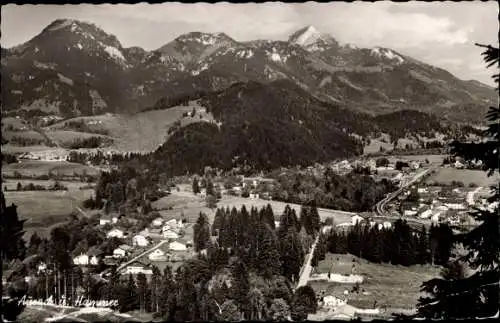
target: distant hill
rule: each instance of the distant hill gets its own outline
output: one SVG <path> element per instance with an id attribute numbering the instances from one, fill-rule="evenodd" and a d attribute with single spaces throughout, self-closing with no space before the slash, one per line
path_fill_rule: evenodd
<path id="1" fill-rule="evenodd" d="M 190 124 L 177 130 L 166 142 L 147 158 L 154 166 L 176 175 L 188 172 L 200 172 L 207 166 L 225 169 L 236 167 L 249 167 L 253 169 L 274 169 L 283 166 L 305 165 L 362 154 L 364 146 L 369 138 L 377 137 L 381 133 L 388 133 L 394 136 L 419 135 L 431 135 L 435 133 L 450 133 L 450 128 L 437 121 L 435 117 L 416 111 L 400 111 L 375 117 L 360 112 L 356 112 L 318 99 L 288 80 L 279 80 L 269 83 L 248 82 L 235 84 L 224 90 L 208 94 L 199 99 L 200 105 L 206 108 L 214 116 L 214 122 Z"/>
<path id="2" fill-rule="evenodd" d="M 171 106 L 177 104 L 169 102 L 181 96 L 195 97 L 202 93 L 222 90 L 236 83 L 247 82 L 269 83 L 279 80 L 288 80 L 321 100 L 353 110 L 365 112 L 375 115 L 409 109 L 431 113 L 439 118 L 456 122 L 481 123 L 488 106 L 496 103 L 498 97 L 492 88 L 477 81 L 463 81 L 444 70 L 419 61 L 388 48 L 360 48 L 350 45 L 341 46 L 331 35 L 324 34 L 309 26 L 294 32 L 287 41 L 273 41 L 263 40 L 244 42 L 237 41 L 222 33 L 211 34 L 198 32 L 187 33 L 153 51 L 147 51 L 138 47 L 124 48 L 116 37 L 89 23 L 66 19 L 58 19 L 42 30 L 40 34 L 23 44 L 9 49 L 2 48 L 2 99 L 4 111 L 17 113 L 20 109 L 34 113 L 72 117 L 82 115 L 94 115 L 110 112 L 116 113 L 133 112 L 158 107 L 159 102 Z"/>

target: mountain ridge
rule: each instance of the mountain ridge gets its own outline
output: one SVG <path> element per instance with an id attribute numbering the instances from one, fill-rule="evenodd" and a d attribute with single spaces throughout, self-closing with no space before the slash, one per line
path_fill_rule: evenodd
<path id="1" fill-rule="evenodd" d="M 2 100 L 7 111 L 26 110 L 39 110 L 43 113 L 61 115 L 67 117 L 100 113 L 138 111 L 150 107 L 169 94 L 221 90 L 234 83 L 251 81 L 270 82 L 280 79 L 291 80 L 310 93 L 323 99 L 369 113 L 384 113 L 403 108 L 429 112 L 456 122 L 479 122 L 482 117 L 469 117 L 473 113 L 478 116 L 497 100 L 494 90 L 478 81 L 463 81 L 444 70 L 419 61 L 389 48 L 358 48 L 351 45 L 340 46 L 333 36 L 319 32 L 312 26 L 307 26 L 292 33 L 287 41 L 260 40 L 240 42 L 222 32 L 216 33 L 190 32 L 179 36 L 155 50 L 149 51 L 136 46 L 124 48 L 116 36 L 107 33 L 95 24 L 69 19 L 59 19 L 52 22 L 37 35 L 23 44 L 7 49 L 2 48 L 2 78 L 6 91 L 2 91 Z"/>

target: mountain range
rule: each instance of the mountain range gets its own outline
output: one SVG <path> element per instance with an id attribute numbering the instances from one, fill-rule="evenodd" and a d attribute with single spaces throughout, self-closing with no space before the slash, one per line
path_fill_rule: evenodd
<path id="1" fill-rule="evenodd" d="M 184 34 L 155 50 L 148 51 L 138 47 L 123 47 L 118 39 L 93 24 L 75 20 L 60 19 L 53 22 L 30 40 L 16 47 L 1 49 L 3 110 L 17 113 L 22 110 L 35 114 L 51 114 L 68 118 L 81 115 L 95 115 L 107 112 L 121 113 L 136 112 L 155 107 L 167 108 L 180 97 L 200 97 L 246 83 L 251 87 L 259 88 L 256 84 L 274 83 L 272 88 L 278 91 L 276 84 L 292 84 L 320 101 L 350 110 L 376 115 L 402 110 L 416 110 L 429 113 L 451 122 L 481 123 L 488 106 L 496 104 L 497 97 L 493 88 L 476 81 L 463 81 L 444 70 L 422 62 L 388 48 L 358 48 L 352 45 L 341 45 L 332 36 L 319 32 L 311 25 L 294 32 L 287 41 L 260 40 L 241 42 L 233 39 L 224 33 L 193 32 Z M 253 91 L 253 99 L 259 102 L 260 91 Z"/>

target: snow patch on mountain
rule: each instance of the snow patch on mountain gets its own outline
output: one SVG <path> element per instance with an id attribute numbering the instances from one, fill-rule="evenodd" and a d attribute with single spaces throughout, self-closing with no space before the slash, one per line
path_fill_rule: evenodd
<path id="1" fill-rule="evenodd" d="M 371 50 L 371 54 L 377 57 L 382 57 L 395 61 L 399 64 L 403 63 L 404 59 L 389 49 L 379 48 L 381 47 L 376 47 L 372 49 Z"/>
<path id="2" fill-rule="evenodd" d="M 240 50 L 235 54 L 239 57 L 248 59 L 254 56 L 254 54 L 252 50 L 250 49 L 245 49 L 244 50 Z"/>
<path id="3" fill-rule="evenodd" d="M 71 86 L 73 86 L 73 80 L 59 73 L 57 73 L 58 79 L 59 77 L 60 82 L 67 84 Z"/>
<path id="4" fill-rule="evenodd" d="M 58 30 L 69 26 L 73 24 L 74 22 L 73 20 L 65 19 L 58 22 L 60 23 L 50 27 L 49 30 L 52 31 Z"/>
<path id="5" fill-rule="evenodd" d="M 203 71 L 208 69 L 208 65 L 209 64 L 205 63 L 199 68 L 200 69 L 194 70 L 190 73 L 194 76 L 197 76 L 198 75 Z"/>
<path id="6" fill-rule="evenodd" d="M 304 46 L 310 45 L 314 43 L 323 36 L 312 26 L 308 26 L 304 31 L 295 37 L 292 41 L 293 44 Z"/>

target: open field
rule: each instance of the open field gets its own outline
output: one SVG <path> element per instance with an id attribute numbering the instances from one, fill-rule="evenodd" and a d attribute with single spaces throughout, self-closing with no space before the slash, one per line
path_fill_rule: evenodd
<path id="1" fill-rule="evenodd" d="M 78 139 L 83 140 L 81 139 L 86 139 L 92 137 L 109 137 L 98 134 L 81 132 L 66 130 L 54 130 L 52 131 L 46 131 L 46 134 L 53 140 L 60 144 L 60 145 L 69 144 Z"/>
<path id="2" fill-rule="evenodd" d="M 3 127 L 7 127 L 10 125 L 16 129 L 23 130 L 23 127 L 27 127 L 26 123 L 23 119 L 19 118 L 20 119 L 13 117 L 2 117 L 2 119 L 1 121 L 3 125 Z"/>
<path id="3" fill-rule="evenodd" d="M 415 307 L 421 294 L 420 287 L 423 282 L 439 276 L 440 268 L 427 265 L 423 266 L 419 265 L 407 267 L 372 263 L 351 255 L 327 253 L 325 260 L 321 261 L 318 266 L 318 272 L 327 273 L 331 267 L 331 273 L 350 274 L 354 258 L 355 260 L 355 270 L 354 274 L 363 276 L 364 280 L 360 287 L 361 291 L 358 293 L 349 293 L 348 298 L 348 304 L 361 308 L 373 308 L 376 301 L 376 307 L 387 308 L 389 313 L 392 309 L 411 309 Z M 332 295 L 337 297 L 341 297 L 346 289 L 351 290 L 353 284 L 328 283 L 324 281 L 310 281 L 309 285 L 313 287 L 317 293 L 324 289 L 327 295 Z"/>
<path id="4" fill-rule="evenodd" d="M 479 170 L 474 170 L 450 168 L 443 168 L 438 169 L 436 173 L 429 177 L 426 182 L 431 183 L 435 182 L 448 184 L 452 181 L 458 181 L 463 182 L 466 187 L 471 183 L 474 183 L 479 186 L 483 186 L 498 185 L 498 181 L 500 180 L 500 177 L 497 172 L 494 176 L 488 177 L 485 171 Z"/>
<path id="5" fill-rule="evenodd" d="M 27 130 L 25 131 L 2 131 L 2 137 L 7 140 L 11 140 L 14 137 L 29 139 L 34 140 L 45 141 L 45 138 L 39 133 L 35 131 L 31 130 Z"/>
<path id="6" fill-rule="evenodd" d="M 260 209 L 270 204 L 273 210 L 276 220 L 278 220 L 283 212 L 287 204 L 296 211 L 297 216 L 299 216 L 301 207 L 302 206 L 298 204 L 288 203 L 278 201 L 258 199 L 254 199 L 230 196 L 224 196 L 217 204 L 218 207 L 227 207 L 232 208 L 233 206 L 239 209 L 244 205 L 249 211 L 251 207 L 256 207 Z M 322 221 L 331 216 L 336 224 L 347 222 L 351 222 L 351 218 L 352 214 L 348 212 L 337 211 L 326 209 L 318 208 L 318 212 Z"/>
<path id="7" fill-rule="evenodd" d="M 45 145 L 22 146 L 18 146 L 10 144 L 5 144 L 7 145 L 2 145 L 1 150 L 2 148 L 2 152 L 13 154 L 16 154 L 30 152 L 34 152 L 45 151 L 55 149 L 61 149 L 63 148 L 59 148 L 49 147 Z"/>
<path id="8" fill-rule="evenodd" d="M 17 183 L 20 183 L 23 187 L 31 183 L 35 185 L 38 185 L 46 187 L 52 187 L 56 181 L 54 180 L 41 180 L 19 179 L 4 179 L 2 183 L 4 190 L 7 188 L 7 190 L 15 190 L 17 186 Z M 59 181 L 60 184 L 68 188 L 68 190 L 78 190 L 82 188 L 88 187 L 90 185 L 95 185 L 95 183 L 90 183 L 92 184 L 80 182 L 66 181 Z"/>
<path id="9" fill-rule="evenodd" d="M 18 214 L 21 219 L 26 219 L 25 228 L 26 232 L 25 236 L 30 236 L 32 232 L 42 233 L 41 231 L 48 229 L 48 227 L 58 223 L 64 221 L 68 215 L 72 213 L 83 201 L 93 195 L 94 189 L 87 189 L 83 190 L 55 191 L 37 191 L 15 192 L 10 191 L 4 192 L 7 205 L 14 203 L 17 207 Z"/>
<path id="10" fill-rule="evenodd" d="M 397 155 L 393 156 L 388 156 L 388 159 L 392 162 L 396 162 L 397 160 L 408 161 L 416 161 L 421 163 L 425 163 L 426 159 L 428 160 L 430 164 L 435 165 L 441 165 L 443 161 L 446 156 L 444 155 L 402 155 L 400 156 Z"/>
<path id="11" fill-rule="evenodd" d="M 48 132 L 51 137 L 54 132 L 57 133 L 66 127 L 65 123 L 71 121 L 80 121 L 91 122 L 102 129 L 107 130 L 109 134 L 115 141 L 109 149 L 121 151 L 149 152 L 155 149 L 166 141 L 167 137 L 167 131 L 173 126 L 176 121 L 181 121 L 181 127 L 194 122 L 213 121 L 212 115 L 208 113 L 201 113 L 202 117 L 200 120 L 199 114 L 193 118 L 189 117 L 182 118 L 183 113 L 190 112 L 195 108 L 197 110 L 202 108 L 194 102 L 190 102 L 189 106 L 178 106 L 167 109 L 147 111 L 129 115 L 114 115 L 110 114 L 88 117 L 79 117 L 63 121 L 55 124 L 47 128 Z M 94 134 L 76 132 L 72 131 L 73 136 L 89 136 Z"/>
<path id="12" fill-rule="evenodd" d="M 89 175 L 98 175 L 99 171 L 92 167 L 80 164 L 63 161 L 38 161 L 24 160 L 20 162 L 6 165 L 2 165 L 2 174 L 12 176 L 15 171 L 27 176 L 35 176 L 46 175 L 50 172 L 64 176 L 72 176 L 76 173 L 81 175 L 84 172 Z"/>

